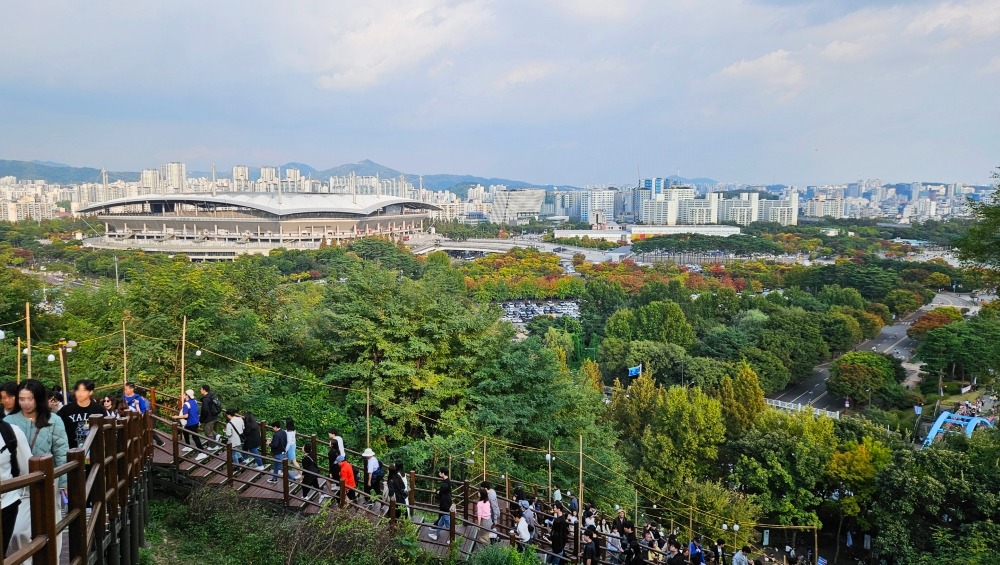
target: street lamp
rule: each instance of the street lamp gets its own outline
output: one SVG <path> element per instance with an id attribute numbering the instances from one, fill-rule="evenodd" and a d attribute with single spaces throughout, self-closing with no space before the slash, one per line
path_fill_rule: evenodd
<path id="1" fill-rule="evenodd" d="M 553 456 L 551 452 L 548 452 L 544 455 L 547 462 L 548 470 L 548 499 L 550 503 L 552 500 L 552 496 L 553 492 L 552 487 L 552 464 Z"/>
<path id="2" fill-rule="evenodd" d="M 735 554 L 737 543 L 738 543 L 737 536 L 740 527 L 738 523 L 734 523 L 731 528 L 733 533 L 733 553 Z M 729 526 L 727 523 L 723 523 L 721 527 L 724 532 L 729 530 Z"/>
<path id="3" fill-rule="evenodd" d="M 70 352 L 77 346 L 77 342 L 63 338 L 58 341 L 58 347 L 63 394 L 68 396 L 69 392 L 67 377 L 68 370 L 66 353 Z M 54 360 L 54 355 L 50 354 L 48 357 L 50 362 Z"/>

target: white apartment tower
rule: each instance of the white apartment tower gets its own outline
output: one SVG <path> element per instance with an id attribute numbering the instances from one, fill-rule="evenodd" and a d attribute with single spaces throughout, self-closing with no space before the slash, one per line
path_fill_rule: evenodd
<path id="1" fill-rule="evenodd" d="M 155 193 L 157 191 L 161 189 L 161 178 L 159 169 L 145 169 L 141 171 L 140 178 L 140 187 Z"/>
<path id="2" fill-rule="evenodd" d="M 232 167 L 232 172 L 233 190 L 242 191 L 248 190 L 250 186 L 249 173 L 249 168 L 245 165 L 237 165 Z"/>
<path id="3" fill-rule="evenodd" d="M 165 165 L 165 173 L 166 189 L 178 192 L 185 192 L 187 188 L 187 183 L 186 164 L 178 162 L 170 162 Z"/>
<path id="4" fill-rule="evenodd" d="M 588 189 L 580 192 L 580 221 L 594 223 L 595 219 L 595 212 L 600 212 L 605 220 L 614 217 L 615 207 L 615 200 L 616 190 L 612 189 Z"/>

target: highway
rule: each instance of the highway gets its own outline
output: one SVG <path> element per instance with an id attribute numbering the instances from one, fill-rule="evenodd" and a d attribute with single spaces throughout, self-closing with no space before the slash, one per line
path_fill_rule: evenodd
<path id="1" fill-rule="evenodd" d="M 914 313 L 890 325 L 884 326 L 879 335 L 872 339 L 859 344 L 853 349 L 860 351 L 866 350 L 892 354 L 902 360 L 908 374 L 906 385 L 915 386 L 920 364 L 910 363 L 916 343 L 905 334 L 911 322 L 926 312 L 940 306 L 951 306 L 959 308 L 969 308 L 971 314 L 978 310 L 978 305 L 966 296 L 950 293 L 938 293 L 930 304 L 924 306 Z M 835 411 L 844 409 L 844 398 L 831 396 L 826 390 L 825 384 L 829 376 L 829 368 L 833 360 L 814 367 L 812 376 L 804 381 L 790 386 L 782 391 L 770 394 L 768 398 L 795 403 L 812 405 L 826 410 Z"/>

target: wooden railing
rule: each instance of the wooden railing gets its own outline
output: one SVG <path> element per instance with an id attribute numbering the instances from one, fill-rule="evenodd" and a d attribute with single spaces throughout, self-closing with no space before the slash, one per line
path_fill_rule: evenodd
<path id="1" fill-rule="evenodd" d="M 0 493 L 27 488 L 31 520 L 31 537 L 29 542 L 3 560 L 3 565 L 17 565 L 30 558 L 35 565 L 57 565 L 60 561 L 56 540 L 65 532 L 70 565 L 138 563 L 139 547 L 144 544 L 144 528 L 148 520 L 149 471 L 152 463 L 150 416 L 134 413 L 122 418 L 91 417 L 87 438 L 82 446 L 68 451 L 66 464 L 56 467 L 52 455 L 30 457 L 28 468 L 20 476 L 2 484 Z M 65 516 L 57 522 L 54 511 L 59 496 L 58 479 L 64 476 L 67 480 L 68 502 Z"/>

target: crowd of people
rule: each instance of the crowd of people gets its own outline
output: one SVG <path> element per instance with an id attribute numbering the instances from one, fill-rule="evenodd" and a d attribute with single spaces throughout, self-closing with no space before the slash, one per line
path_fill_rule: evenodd
<path id="1" fill-rule="evenodd" d="M 653 563 L 703 565 L 750 565 L 748 546 L 729 555 L 722 539 L 703 547 L 700 535 L 683 544 L 673 532 L 665 533 L 659 525 L 651 522 L 637 529 L 621 509 L 611 522 L 589 503 L 581 510 L 577 497 L 556 487 L 546 503 L 515 483 L 512 495 L 512 529 L 502 532 L 499 497 L 490 482 L 481 483 L 474 511 L 478 542 L 484 545 L 510 535 L 520 551 L 544 550 L 547 564 L 567 563 L 576 528 L 580 528 L 582 564 L 597 565 L 600 545 L 605 560 L 618 565 Z M 201 461 L 228 443 L 239 471 L 250 469 L 269 474 L 268 482 L 277 483 L 286 471 L 290 479 L 301 481 L 305 494 L 316 491 L 322 499 L 335 496 L 342 480 L 349 498 L 356 500 L 358 491 L 394 501 L 402 513 L 409 514 L 408 499 L 410 488 L 402 460 L 384 466 L 370 447 L 362 452 L 363 465 L 357 471 L 348 460 L 343 438 L 336 429 L 329 429 L 328 475 L 321 472 L 313 446 L 307 442 L 299 462 L 296 425 L 292 418 L 277 419 L 267 424 L 272 431 L 268 445 L 273 462 L 269 470 L 263 459 L 264 426 L 252 412 L 223 409 L 220 399 L 207 384 L 200 387 L 201 403 L 191 389 L 184 391 L 180 410 L 174 417 L 182 428 L 183 454 L 198 449 L 194 460 Z M 39 381 L 30 378 L 21 383 L 5 382 L 0 390 L 4 413 L 0 425 L 0 479 L 6 480 L 26 472 L 30 456 L 52 455 L 56 466 L 65 464 L 68 450 L 85 444 L 91 416 L 121 417 L 131 412 L 145 413 L 151 403 L 137 392 L 134 383 L 125 383 L 121 395 L 107 395 L 94 399 L 95 383 L 86 379 L 75 382 L 70 400 L 58 389 L 48 389 Z M 3 550 L 20 548 L 30 542 L 30 515 L 26 489 L 3 494 Z M 439 516 L 428 535 L 434 541 L 451 527 L 451 516 L 456 510 L 448 468 L 439 468 L 436 497 Z M 56 521 L 61 518 L 66 498 L 66 476 L 57 479 L 63 496 L 56 499 Z M 220 433 L 219 421 L 226 421 Z M 210 440 L 203 444 L 202 434 Z M 154 434 L 161 446 L 164 441 Z"/>

